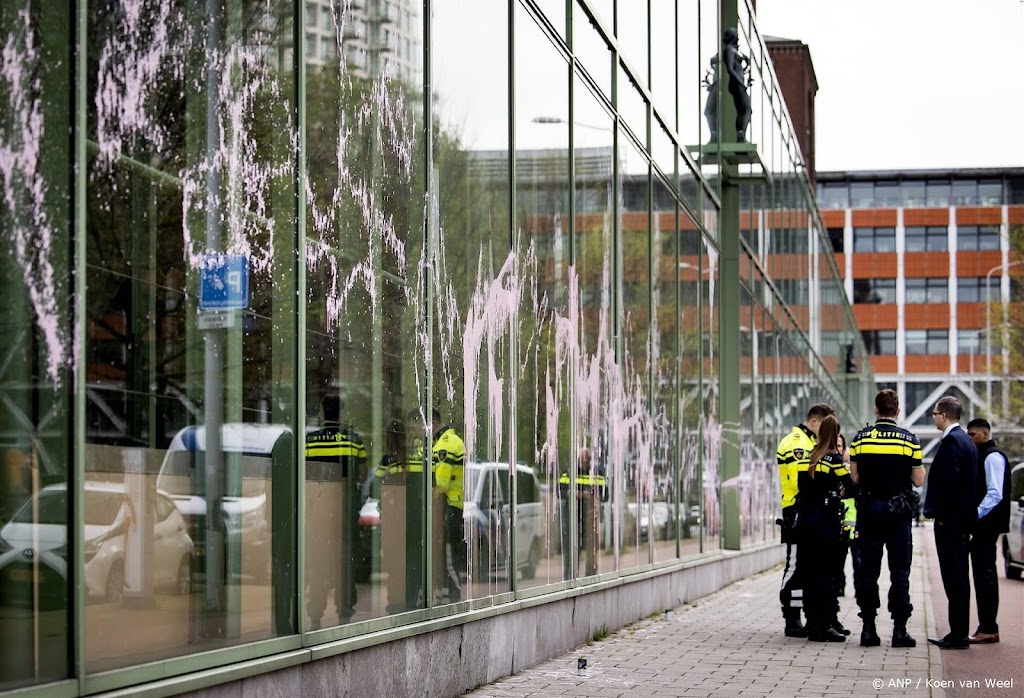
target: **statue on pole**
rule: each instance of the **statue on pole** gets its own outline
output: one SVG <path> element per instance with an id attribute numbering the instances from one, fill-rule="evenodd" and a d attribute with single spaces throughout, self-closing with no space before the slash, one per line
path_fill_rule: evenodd
<path id="1" fill-rule="evenodd" d="M 704 78 L 704 83 L 708 92 L 708 96 L 704 112 L 709 125 L 711 143 L 718 140 L 717 126 L 718 122 L 718 86 L 719 64 L 723 62 L 728 78 L 728 90 L 733 99 L 736 110 L 736 142 L 746 143 L 746 132 L 751 116 L 751 104 L 747 89 L 753 82 L 749 74 L 750 64 L 749 58 L 740 53 L 739 48 L 738 33 L 734 28 L 728 28 L 723 35 L 723 50 L 724 60 L 720 61 L 718 55 L 711 58 L 711 66 Z"/>

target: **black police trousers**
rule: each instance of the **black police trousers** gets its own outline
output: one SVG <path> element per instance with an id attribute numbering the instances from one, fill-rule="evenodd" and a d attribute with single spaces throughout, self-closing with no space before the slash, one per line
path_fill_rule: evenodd
<path id="1" fill-rule="evenodd" d="M 887 553 L 890 579 L 890 586 L 888 594 L 888 609 L 895 623 L 906 623 L 913 610 L 909 594 L 909 579 L 913 549 L 911 528 L 912 512 L 908 510 L 890 512 L 889 497 L 864 496 L 857 501 L 857 544 L 861 566 L 859 583 L 855 583 L 857 601 L 862 619 L 873 619 L 877 614 L 880 604 L 878 580 L 880 572 L 883 547 Z"/>

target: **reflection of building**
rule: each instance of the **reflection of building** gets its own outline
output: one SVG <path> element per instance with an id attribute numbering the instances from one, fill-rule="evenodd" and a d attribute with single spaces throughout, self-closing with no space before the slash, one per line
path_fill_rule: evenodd
<path id="1" fill-rule="evenodd" d="M 1021 369 L 1004 364 L 999 328 L 1004 322 L 1003 308 L 1024 302 L 1024 267 L 1016 263 L 1021 257 L 1020 225 L 1024 225 L 1024 169 L 835 172 L 818 172 L 818 201 L 879 385 L 895 386 L 901 397 L 903 423 L 924 437 L 936 436 L 929 410 L 940 395 L 955 395 L 965 405 L 965 417 L 985 416 L 1006 433 L 1008 392 L 1015 379 L 1005 377 Z"/>
<path id="2" fill-rule="evenodd" d="M 409 0 L 306 0 L 305 5 L 306 60 L 308 65 L 319 66 L 332 62 L 341 51 L 346 64 L 356 77 L 372 78 L 382 74 L 389 65 L 389 75 L 412 82 L 420 75 L 422 45 L 420 37 L 422 20 L 420 3 Z M 343 9 L 347 6 L 349 11 L 343 15 Z"/>

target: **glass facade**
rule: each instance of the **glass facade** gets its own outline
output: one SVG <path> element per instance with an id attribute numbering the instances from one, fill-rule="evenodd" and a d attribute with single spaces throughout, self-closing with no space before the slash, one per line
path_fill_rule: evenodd
<path id="1" fill-rule="evenodd" d="M 717 2 L 642 3 L 642 10 L 610 2 L 309 0 L 255 5 L 235 2 L 85 3 L 78 18 L 46 0 L 0 10 L 0 36 L 6 37 L 0 93 L 11 106 L 0 118 L 0 232 L 5 298 L 0 320 L 10 339 L 0 366 L 0 691 L 62 684 L 66 696 L 102 692 L 428 621 L 455 624 L 446 617 L 669 565 L 722 548 L 747 548 L 775 540 L 778 486 L 773 455 L 776 443 L 815 401 L 829 400 L 848 421 L 864 417 L 856 382 L 871 384 L 865 353 L 779 97 L 773 70 L 744 2 L 740 50 L 753 60 L 751 139 L 765 172 L 744 179 L 739 281 L 723 273 L 723 192 L 737 186 L 709 138 L 703 78 L 723 34 Z M 741 417 L 739 474 L 725 477 L 723 405 Z M 721 341 L 739 311 L 741 351 Z M 88 35 L 86 56 L 72 49 Z"/>

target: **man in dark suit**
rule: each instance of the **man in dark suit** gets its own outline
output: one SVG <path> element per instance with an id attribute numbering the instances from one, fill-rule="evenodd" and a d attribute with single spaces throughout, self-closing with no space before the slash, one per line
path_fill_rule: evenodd
<path id="1" fill-rule="evenodd" d="M 946 396 L 937 401 L 932 412 L 933 422 L 944 435 L 930 468 L 924 512 L 925 517 L 935 520 L 935 540 L 943 585 L 948 601 L 948 618 L 951 632 L 941 638 L 928 638 L 930 642 L 944 649 L 969 649 L 970 586 L 969 577 L 969 548 L 970 534 L 977 518 L 977 500 L 975 495 L 978 455 L 976 446 L 959 424 L 962 408 L 957 398 Z"/>

